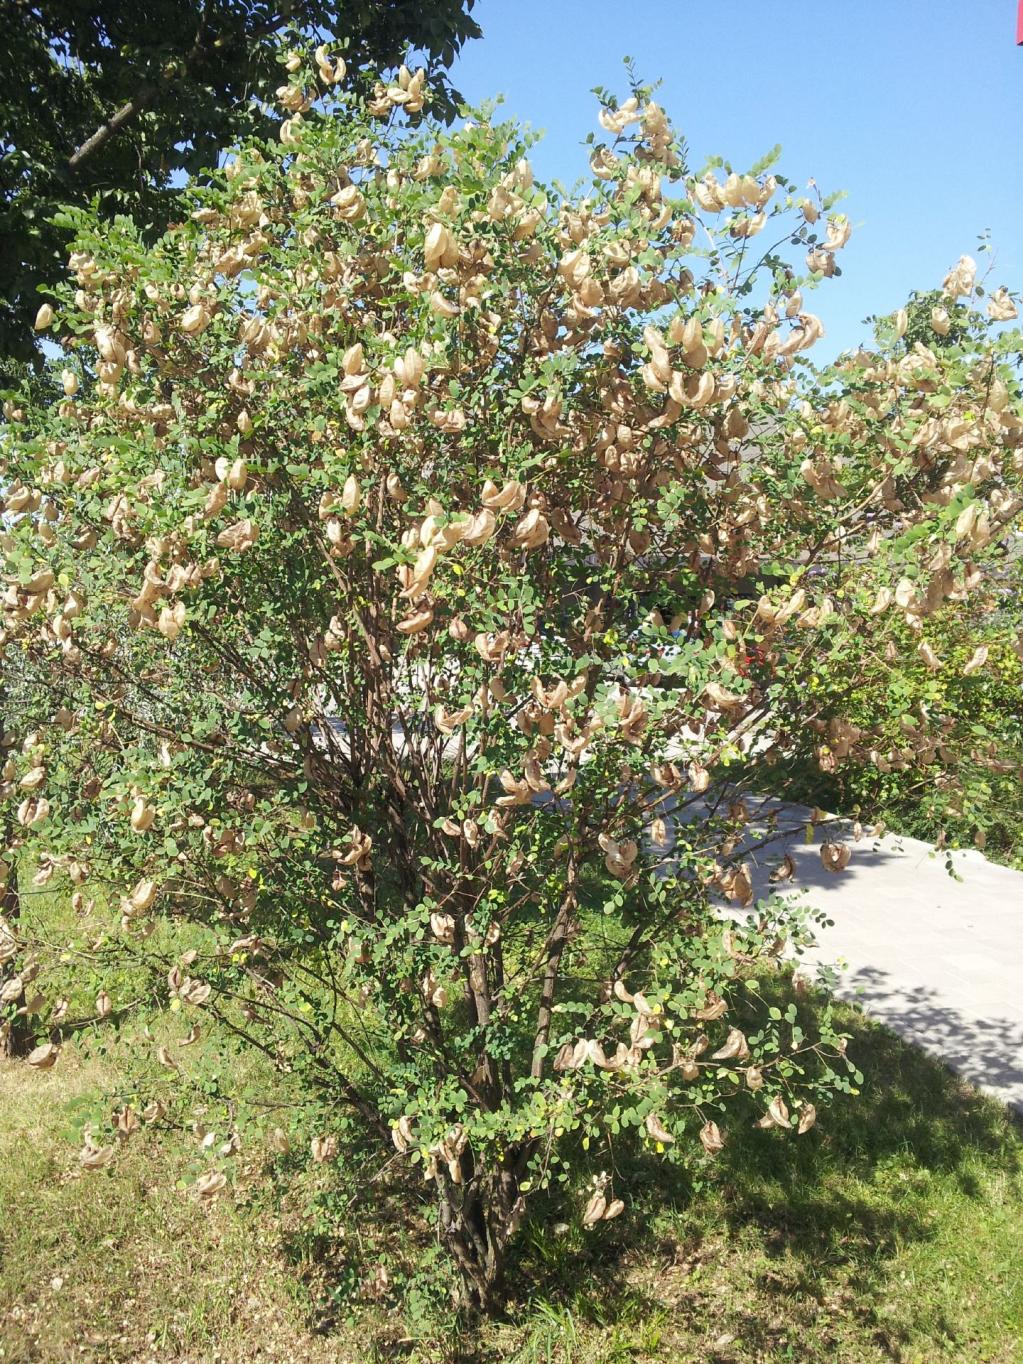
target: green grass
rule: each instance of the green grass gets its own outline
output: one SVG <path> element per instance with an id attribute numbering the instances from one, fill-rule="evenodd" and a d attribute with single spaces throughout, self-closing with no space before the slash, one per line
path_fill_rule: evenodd
<path id="1" fill-rule="evenodd" d="M 233 1198 L 202 1207 L 183 1183 L 195 1169 L 196 1142 L 190 1134 L 158 1148 L 148 1134 L 132 1139 L 111 1171 L 81 1172 L 71 1129 L 81 1102 L 104 1093 L 111 1062 L 66 1049 L 56 1070 L 40 1075 L 15 1062 L 0 1066 L 0 1356 L 4 1364 L 68 1360 L 366 1361 L 376 1360 L 608 1364 L 612 1361 L 699 1361 L 703 1364 L 933 1362 L 1016 1364 L 1023 1356 L 1023 1146 L 1018 1125 L 934 1063 L 849 1008 L 842 1018 L 866 1081 L 863 1095 L 843 1099 L 798 1143 L 775 1133 L 735 1131 L 702 1191 L 651 1160 L 615 1182 L 627 1199 L 628 1213 L 595 1233 L 580 1229 L 577 1208 L 537 1207 L 525 1228 L 506 1321 L 458 1334 L 451 1314 L 431 1296 L 413 1267 L 431 1243 L 403 1191 L 380 1189 L 380 1227 L 352 1224 L 337 1239 L 317 1235 L 307 1179 L 272 1201 L 259 1155 L 242 1153 Z M 360 1297 L 341 1244 L 390 1249 L 392 1287 L 377 1301 Z"/>
<path id="2" fill-rule="evenodd" d="M 868 1079 L 865 1095 L 843 1100 L 829 1112 L 815 1141 L 795 1146 L 774 1134 L 735 1133 L 718 1164 L 715 1186 L 698 1198 L 665 1186 L 661 1170 L 640 1171 L 631 1197 L 632 1221 L 616 1231 L 613 1244 L 568 1234 L 559 1253 L 543 1235 L 538 1246 L 535 1285 L 541 1281 L 540 1261 L 559 1284 L 546 1298 L 570 1326 L 556 1359 L 653 1359 L 902 1361 L 1017 1361 L 1023 1357 L 1023 1190 L 1020 1133 L 1002 1110 L 970 1093 L 939 1066 L 849 1010 L 854 1052 Z M 550 1324 L 524 1322 L 521 1359 L 542 1359 Z"/>

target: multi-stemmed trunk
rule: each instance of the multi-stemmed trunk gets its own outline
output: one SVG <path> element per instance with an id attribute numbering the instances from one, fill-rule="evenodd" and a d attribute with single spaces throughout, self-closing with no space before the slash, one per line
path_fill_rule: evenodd
<path id="1" fill-rule="evenodd" d="M 463 1183 L 456 1185 L 444 1171 L 438 1181 L 440 1194 L 439 1212 L 442 1237 L 460 1272 L 467 1307 L 484 1315 L 492 1315 L 501 1309 L 506 1295 L 506 1269 L 509 1244 L 519 1225 L 524 1209 L 524 1200 L 519 1187 L 519 1178 L 512 1168 L 502 1167 L 495 1170 L 478 1169 Z"/>

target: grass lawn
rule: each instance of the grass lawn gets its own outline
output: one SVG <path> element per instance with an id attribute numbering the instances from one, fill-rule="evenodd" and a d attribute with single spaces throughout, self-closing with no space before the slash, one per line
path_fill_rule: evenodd
<path id="1" fill-rule="evenodd" d="M 526 1228 L 506 1321 L 464 1333 L 410 1271 L 361 1292 L 344 1246 L 391 1246 L 393 1264 L 414 1262 L 430 1244 L 408 1198 L 381 1193 L 379 1229 L 358 1220 L 331 1239 L 319 1234 L 308 1182 L 273 1189 L 256 1158 L 229 1198 L 202 1205 L 184 1184 L 195 1175 L 197 1139 L 189 1133 L 158 1148 L 148 1132 L 132 1138 L 112 1170 L 81 1171 L 72 1128 L 81 1103 L 104 1093 L 108 1061 L 67 1048 L 56 1070 L 39 1075 L 16 1063 L 0 1065 L 0 1359 L 6 1364 L 83 1360 L 296 1361 L 518 1361 L 522 1364 L 622 1361 L 778 1362 L 1019 1364 L 1023 1350 L 1023 1136 L 1003 1110 L 973 1094 L 939 1066 L 848 1008 L 842 1018 L 867 1084 L 859 1097 L 841 1098 L 806 1139 L 785 1141 L 779 1133 L 734 1133 L 703 1190 L 655 1165 L 637 1168 L 627 1192 L 628 1212 L 596 1234 L 580 1229 L 577 1210 L 538 1208 Z M 321 1190 L 338 1172 L 316 1167 Z"/>

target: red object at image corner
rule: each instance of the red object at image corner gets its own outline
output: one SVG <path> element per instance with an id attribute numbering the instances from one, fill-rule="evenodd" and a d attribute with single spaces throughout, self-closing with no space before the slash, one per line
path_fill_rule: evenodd
<path id="1" fill-rule="evenodd" d="M 1023 45 L 1023 0 L 1019 0 L 1018 6 L 1016 40 L 1017 45 Z"/>

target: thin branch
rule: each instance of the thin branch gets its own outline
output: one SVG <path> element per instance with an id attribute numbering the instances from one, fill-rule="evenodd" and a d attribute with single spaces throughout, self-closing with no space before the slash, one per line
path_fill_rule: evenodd
<path id="1" fill-rule="evenodd" d="M 88 138 L 82 143 L 68 160 L 68 170 L 77 171 L 84 161 L 102 147 L 124 127 L 135 119 L 153 100 L 159 92 L 159 87 L 151 83 L 141 87 L 137 94 L 119 109 Z"/>

